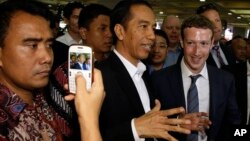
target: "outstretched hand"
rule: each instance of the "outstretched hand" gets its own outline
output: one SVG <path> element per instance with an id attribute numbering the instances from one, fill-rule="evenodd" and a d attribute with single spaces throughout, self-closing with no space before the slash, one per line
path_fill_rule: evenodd
<path id="1" fill-rule="evenodd" d="M 144 138 L 161 138 L 166 139 L 170 141 L 176 141 L 176 139 L 167 132 L 172 131 L 186 134 L 190 134 L 191 131 L 189 129 L 183 128 L 178 125 L 183 124 L 187 125 L 192 123 L 191 122 L 191 121 L 187 119 L 168 118 L 168 116 L 179 114 L 185 112 L 184 108 L 180 107 L 181 108 L 175 108 L 167 110 L 160 110 L 161 105 L 159 101 L 157 100 L 155 101 L 156 105 L 152 110 L 140 117 L 135 119 L 135 126 L 139 137 Z"/>

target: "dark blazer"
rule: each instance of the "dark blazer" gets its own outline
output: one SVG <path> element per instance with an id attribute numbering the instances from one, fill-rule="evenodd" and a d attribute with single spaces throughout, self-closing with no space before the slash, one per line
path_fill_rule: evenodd
<path id="1" fill-rule="evenodd" d="M 96 67 L 100 69 L 102 73 L 104 85 L 106 96 L 101 110 L 100 117 L 100 128 L 102 136 L 104 141 L 135 141 L 132 133 L 131 124 L 131 120 L 144 114 L 145 114 L 139 95 L 131 77 L 125 67 L 121 61 L 113 51 L 105 61 L 98 63 Z M 152 105 L 154 99 L 151 93 L 149 88 L 148 90 L 149 96 Z M 146 80 L 146 76 L 143 76 L 146 85 L 148 88 L 148 84 Z"/>
<path id="2" fill-rule="evenodd" d="M 82 64 L 82 68 L 79 63 L 75 63 L 74 68 L 74 69 L 87 70 L 86 64 L 84 63 Z"/>
<path id="3" fill-rule="evenodd" d="M 229 65 L 234 64 L 235 64 L 235 60 L 233 56 L 234 56 L 232 52 L 228 46 L 222 45 L 220 43 L 220 46 L 225 56 L 225 58 L 226 58 Z M 210 53 L 208 58 L 206 62 L 208 63 L 206 64 L 210 64 L 209 65 L 217 67 L 217 66 L 213 58 L 211 53 Z"/>
<path id="4" fill-rule="evenodd" d="M 222 127 L 232 124 L 239 124 L 240 120 L 239 113 L 235 98 L 235 93 L 234 80 L 231 74 L 224 71 L 211 66 L 207 65 L 209 81 L 210 89 L 210 97 L 209 118 L 212 122 L 212 124 L 207 132 L 208 137 L 208 141 L 218 139 L 218 135 L 222 135 L 222 139 L 225 139 L 221 133 L 222 133 L 220 129 L 226 129 Z M 180 64 L 176 64 L 176 65 L 165 68 L 152 74 L 152 83 L 155 93 L 158 97 L 161 102 L 162 109 L 168 109 L 183 106 L 181 107 L 185 107 L 185 102 L 182 77 Z M 178 135 L 179 140 L 186 140 L 186 135 Z"/>
<path id="5" fill-rule="evenodd" d="M 227 70 L 233 74 L 235 78 L 236 90 L 236 97 L 240 112 L 241 112 L 241 117 L 242 125 L 245 125 L 247 121 L 247 63 L 245 62 L 241 63 L 240 63 L 223 67 L 223 69 Z"/>

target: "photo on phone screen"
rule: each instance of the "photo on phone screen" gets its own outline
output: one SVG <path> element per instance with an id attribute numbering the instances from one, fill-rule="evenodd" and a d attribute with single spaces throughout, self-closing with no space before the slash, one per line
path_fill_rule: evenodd
<path id="1" fill-rule="evenodd" d="M 79 72 L 81 72 L 83 75 L 86 81 L 86 87 L 87 89 L 91 88 L 92 78 L 92 50 L 90 47 L 79 45 L 74 45 L 69 48 L 69 57 L 68 62 L 69 62 L 68 66 L 69 70 L 69 89 L 71 93 L 75 93 L 76 92 L 75 75 Z"/>

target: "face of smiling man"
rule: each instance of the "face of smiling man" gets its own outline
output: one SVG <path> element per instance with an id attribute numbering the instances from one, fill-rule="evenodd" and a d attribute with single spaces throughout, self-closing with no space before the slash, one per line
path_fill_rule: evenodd
<path id="1" fill-rule="evenodd" d="M 190 27 L 192 28 L 188 28 L 184 29 L 184 37 L 182 43 L 182 45 L 184 53 L 184 61 L 187 66 L 192 72 L 196 74 L 200 72 L 205 64 L 206 61 L 208 57 L 213 44 L 212 33 L 213 32 L 209 29 L 205 29 L 201 28 Z"/>
<path id="2" fill-rule="evenodd" d="M 121 25 L 117 26 L 119 32 L 118 35 L 119 41 L 117 48 L 118 51 L 128 60 L 133 64 L 136 66 L 139 60 L 144 59 L 146 59 L 148 56 L 155 39 L 154 31 L 155 27 L 155 17 L 153 11 L 148 7 L 144 5 L 135 5 L 131 7 L 130 11 L 131 15 L 131 19 L 127 22 L 126 28 Z"/>

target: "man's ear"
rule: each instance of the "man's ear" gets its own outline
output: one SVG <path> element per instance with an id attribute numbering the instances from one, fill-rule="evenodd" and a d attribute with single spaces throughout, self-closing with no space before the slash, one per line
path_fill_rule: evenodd
<path id="1" fill-rule="evenodd" d="M 183 41 L 181 37 L 180 38 L 180 42 L 182 49 L 183 47 Z"/>
<path id="2" fill-rule="evenodd" d="M 125 35 L 125 31 L 123 26 L 120 24 L 116 24 L 114 28 L 114 31 L 118 39 L 119 40 L 123 40 Z"/>
<path id="3" fill-rule="evenodd" d="M 87 34 L 87 29 L 83 27 L 80 27 L 79 31 L 80 35 L 83 40 L 86 40 Z"/>

